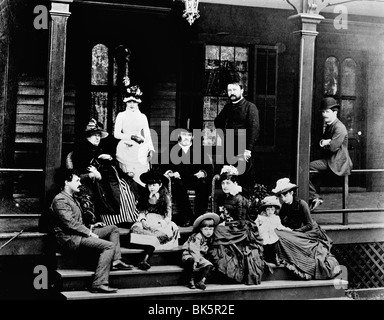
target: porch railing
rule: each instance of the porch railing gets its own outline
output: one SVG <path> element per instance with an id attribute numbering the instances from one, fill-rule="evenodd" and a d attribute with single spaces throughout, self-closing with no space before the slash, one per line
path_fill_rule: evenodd
<path id="1" fill-rule="evenodd" d="M 318 214 L 329 214 L 342 213 L 342 225 L 348 225 L 349 219 L 349 213 L 358 212 L 364 213 L 371 212 L 384 212 L 384 208 L 348 208 L 349 183 L 349 176 L 344 176 L 342 188 L 342 209 L 336 209 L 316 210 L 311 213 Z M 384 169 L 352 169 L 351 174 L 374 173 L 384 172 Z M 314 171 L 310 171 L 310 173 L 318 173 L 320 172 Z"/>

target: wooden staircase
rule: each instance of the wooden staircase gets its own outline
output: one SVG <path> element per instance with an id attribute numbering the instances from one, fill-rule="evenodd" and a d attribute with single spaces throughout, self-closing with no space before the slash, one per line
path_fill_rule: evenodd
<path id="1" fill-rule="evenodd" d="M 315 299 L 345 299 L 345 289 L 335 289 L 334 280 L 320 280 L 304 281 L 299 279 L 283 267 L 272 266 L 273 274 L 264 273 L 261 285 L 245 285 L 219 280 L 214 277 L 206 283 L 208 288 L 204 291 L 197 289 L 192 290 L 186 287 L 182 268 L 180 264 L 181 252 L 181 245 L 180 247 L 170 250 L 156 251 L 150 261 L 152 266 L 148 271 L 143 271 L 136 268 L 128 271 L 110 271 L 110 286 L 119 288 L 118 293 L 108 294 L 95 294 L 88 291 L 91 282 L 96 261 L 88 260 L 88 267 L 85 268 L 79 264 L 78 258 L 65 256 L 57 254 L 57 280 L 56 289 L 60 291 L 61 299 L 72 300 L 114 299 L 119 300 L 246 300 L 292 300 Z M 123 259 L 127 262 L 136 266 L 142 256 L 142 250 L 122 248 Z M 184 241 L 190 232 L 190 228 L 181 228 L 182 237 L 180 243 Z M 123 244 L 127 243 L 128 234 L 124 231 L 121 237 Z M 346 287 L 346 281 L 340 280 Z"/>

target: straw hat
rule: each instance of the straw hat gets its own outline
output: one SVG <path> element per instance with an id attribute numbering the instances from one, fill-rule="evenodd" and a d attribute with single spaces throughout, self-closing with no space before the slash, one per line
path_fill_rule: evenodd
<path id="1" fill-rule="evenodd" d="M 100 134 L 101 136 L 101 138 L 105 138 L 110 134 L 104 130 L 102 124 L 97 122 L 94 118 L 92 118 L 87 125 L 85 131 L 86 136 L 89 137 L 95 134 Z"/>
<path id="2" fill-rule="evenodd" d="M 196 230 L 199 226 L 202 221 L 208 219 L 213 219 L 214 221 L 215 227 L 220 221 L 220 216 L 215 213 L 209 212 L 202 215 L 201 215 L 194 221 L 193 226 L 193 230 Z"/>
<path id="3" fill-rule="evenodd" d="M 261 201 L 259 209 L 262 209 L 269 206 L 274 206 L 278 208 L 279 209 L 281 208 L 281 204 L 279 200 L 276 196 L 267 196 Z"/>
<path id="4" fill-rule="evenodd" d="M 272 188 L 272 192 L 278 195 L 279 194 L 285 193 L 291 190 L 299 188 L 298 187 L 298 186 L 294 184 L 290 183 L 290 182 L 289 178 L 282 178 L 277 181 L 276 186 L 273 190 Z"/>

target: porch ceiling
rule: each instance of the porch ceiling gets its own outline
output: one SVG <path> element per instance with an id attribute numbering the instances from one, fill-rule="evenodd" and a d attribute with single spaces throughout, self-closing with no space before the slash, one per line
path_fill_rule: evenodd
<path id="1" fill-rule="evenodd" d="M 349 14 L 363 15 L 368 16 L 384 17 L 384 0 L 357 0 L 353 1 L 343 0 L 332 0 L 328 2 L 332 5 L 322 10 L 322 12 L 333 13 L 334 9 L 337 4 L 341 4 L 347 8 Z M 286 0 L 202 0 L 199 2 L 206 3 L 212 3 L 229 5 L 248 6 L 257 7 L 272 8 L 289 10 L 293 10 L 292 6 L 290 6 Z M 293 3 L 298 2 L 296 1 L 292 1 Z"/>

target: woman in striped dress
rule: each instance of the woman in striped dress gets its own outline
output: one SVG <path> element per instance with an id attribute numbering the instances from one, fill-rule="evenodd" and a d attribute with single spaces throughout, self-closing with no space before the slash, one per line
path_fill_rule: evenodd
<path id="1" fill-rule="evenodd" d="M 73 168 L 79 171 L 82 184 L 85 191 L 89 196 L 94 205 L 96 218 L 107 225 L 130 226 L 137 218 L 138 214 L 136 197 L 131 187 L 132 179 L 125 174 L 115 165 L 115 161 L 110 154 L 104 153 L 100 145 L 101 139 L 105 138 L 109 135 L 95 119 L 91 119 L 85 130 L 85 138 L 76 144 L 72 156 L 72 162 Z"/>
<path id="2" fill-rule="evenodd" d="M 298 188 L 297 185 L 290 183 L 289 178 L 283 178 L 277 181 L 276 187 L 271 191 L 281 198 L 283 203 L 279 214 L 282 224 L 293 230 L 275 230 L 279 240 L 277 243 L 277 254 L 279 262 L 301 278 L 309 280 L 314 279 L 329 279 L 333 278 L 339 273 L 334 273 L 341 268 L 334 268 L 339 265 L 337 259 L 330 253 L 333 242 L 324 231 L 311 216 L 308 204 L 303 200 L 294 195 L 294 190 Z"/>

